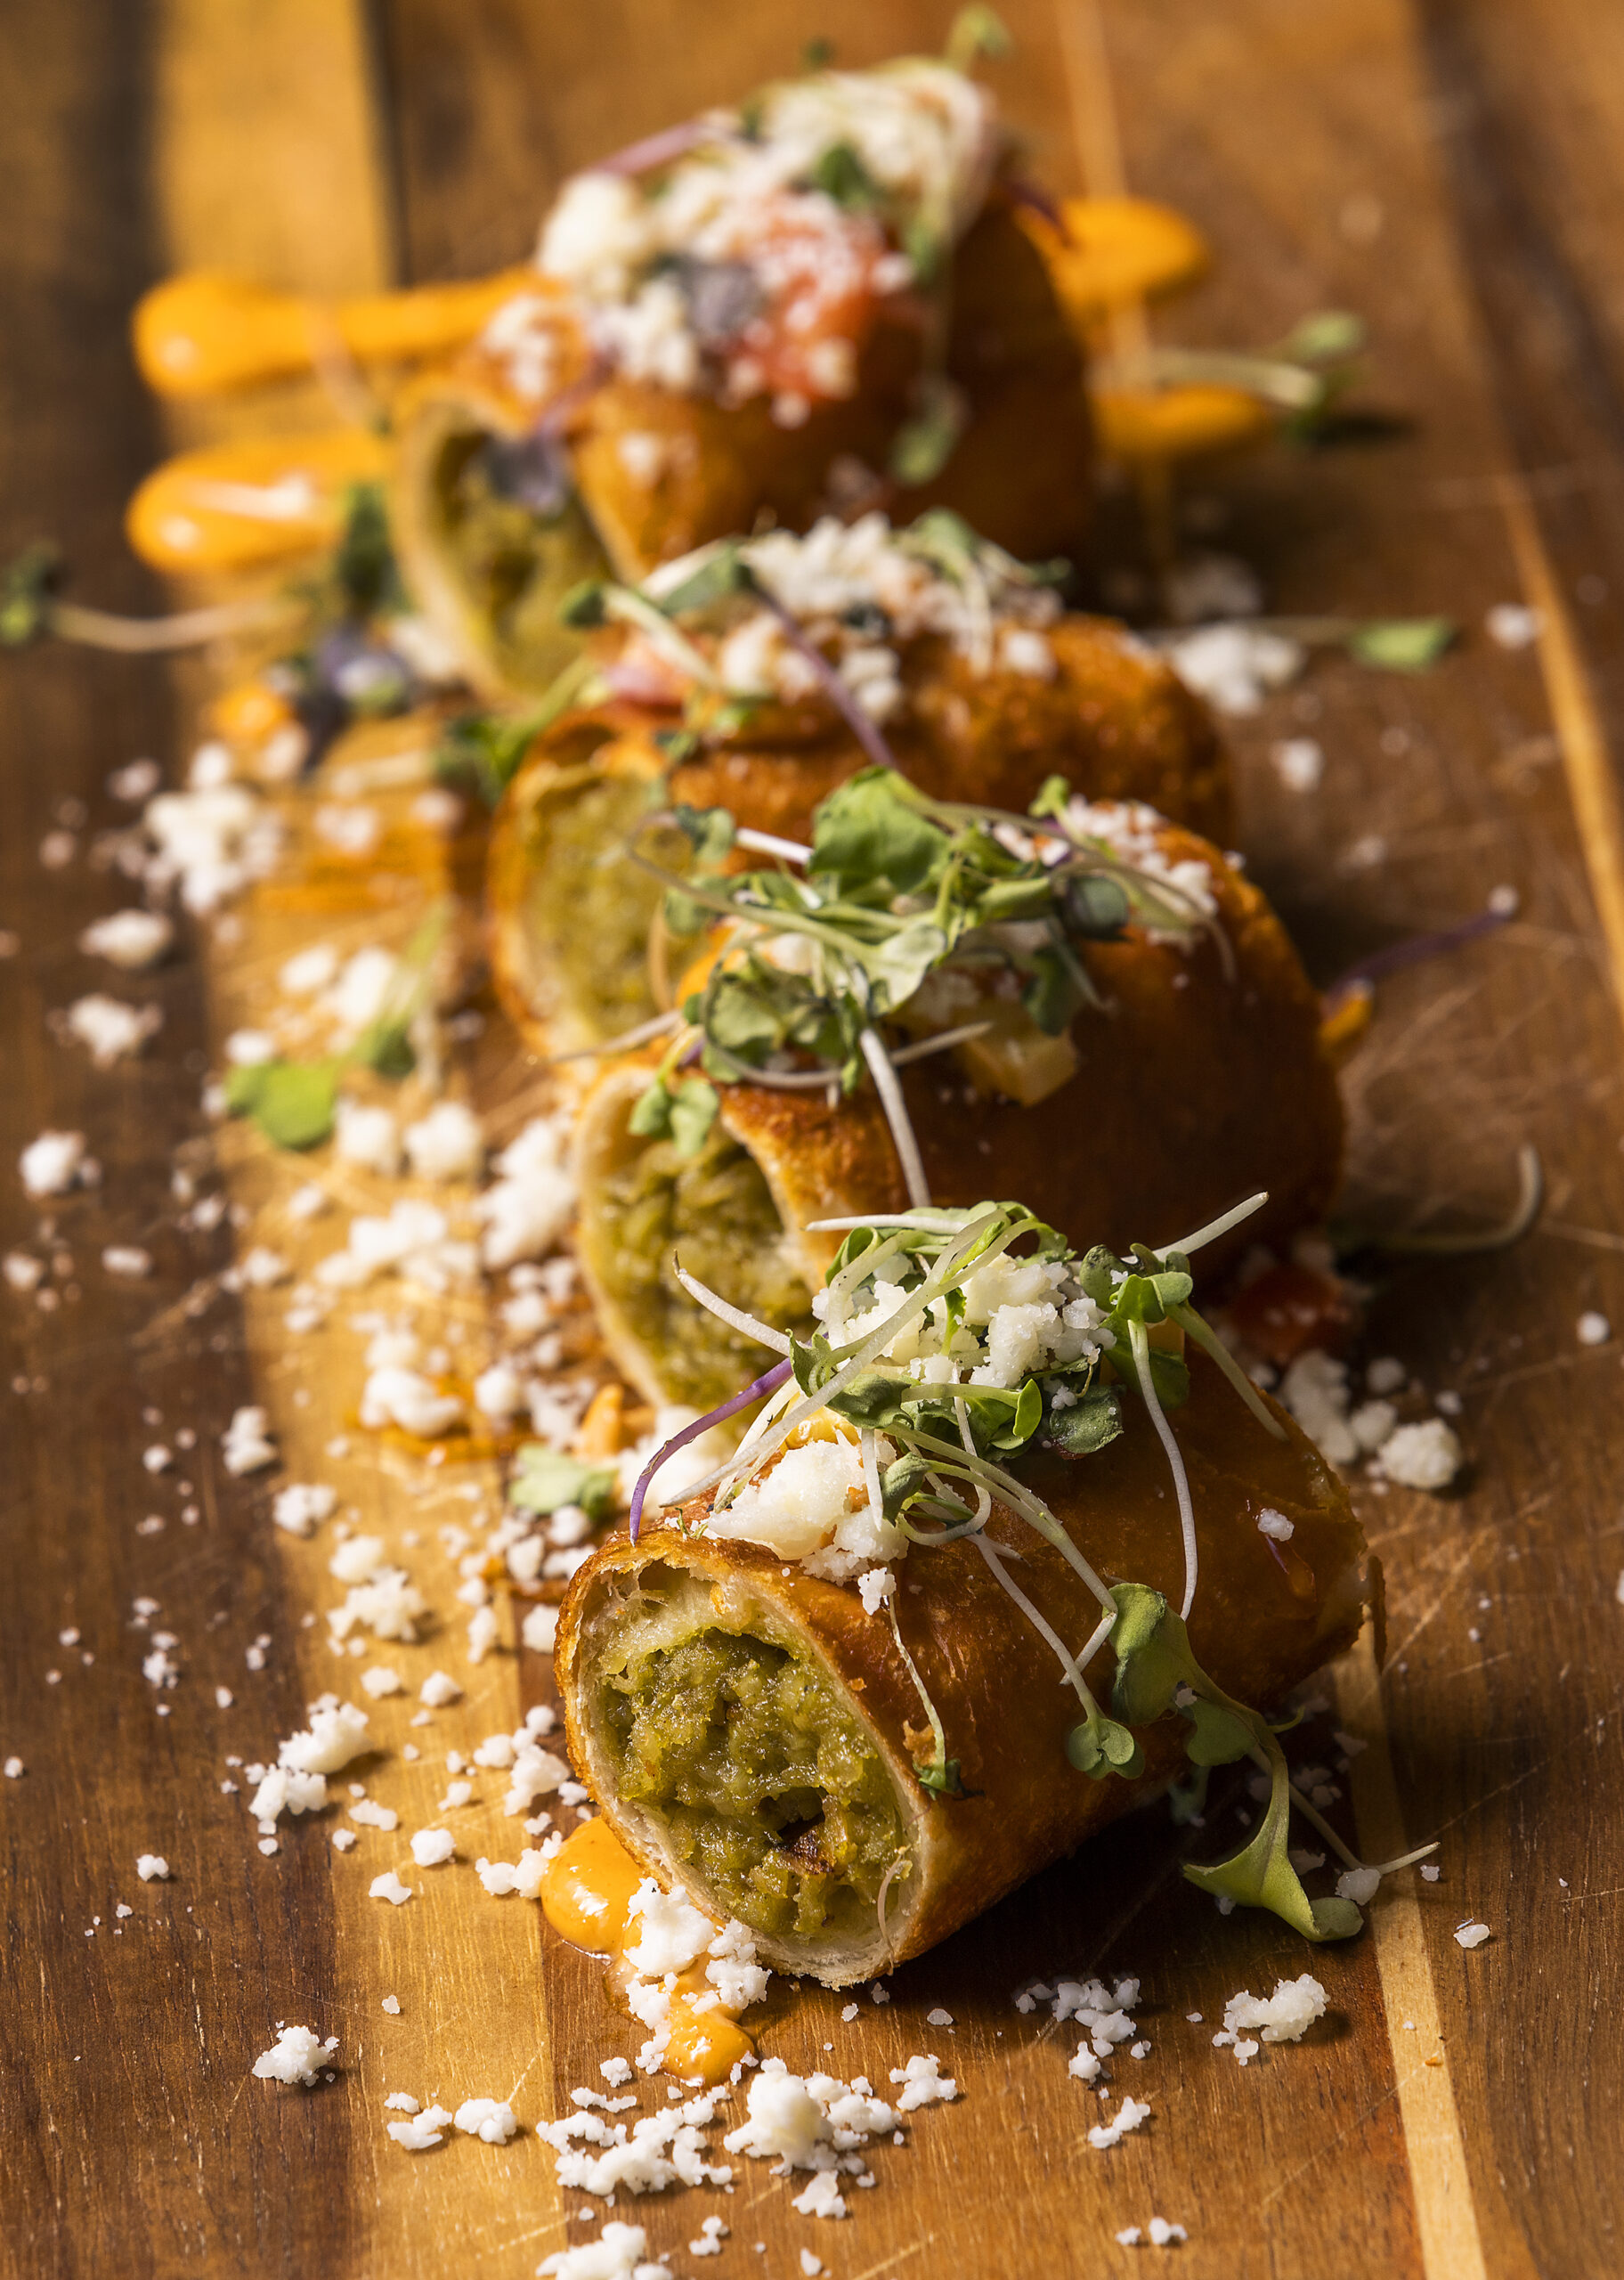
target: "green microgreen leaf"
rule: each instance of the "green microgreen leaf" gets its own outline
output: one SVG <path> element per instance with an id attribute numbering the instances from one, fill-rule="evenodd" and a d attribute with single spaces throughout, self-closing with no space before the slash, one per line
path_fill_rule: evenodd
<path id="1" fill-rule="evenodd" d="M 351 484 L 345 493 L 343 530 L 332 560 L 331 574 L 347 615 L 361 620 L 400 611 L 408 606 L 393 546 L 383 484 L 370 482 Z"/>
<path id="2" fill-rule="evenodd" d="M 926 374 L 919 383 L 917 408 L 897 431 L 889 454 L 889 472 L 901 484 L 911 487 L 930 484 L 946 465 L 966 426 L 969 407 L 963 391 L 944 374 Z M 941 258 L 942 249 L 938 237 L 916 224 L 905 234 L 905 246 L 922 282 L 929 283 Z"/>
<path id="3" fill-rule="evenodd" d="M 1266 1908 L 1312 1942 L 1350 1937 L 1362 1928 L 1362 1916 L 1353 1901 L 1336 1897 L 1311 1901 L 1288 1859 L 1289 1779 L 1283 1754 L 1271 1736 L 1268 1744 L 1271 1777 L 1271 1798 L 1260 1822 L 1247 1843 L 1231 1857 L 1213 1865 L 1183 1864 L 1183 1875 L 1198 1888 L 1241 1905 Z"/>
<path id="4" fill-rule="evenodd" d="M 701 1077 L 688 1077 L 673 1085 L 657 1076 L 635 1103 L 629 1120 L 629 1129 L 637 1136 L 670 1138 L 681 1156 L 698 1155 L 710 1132 L 720 1103 L 713 1086 Z"/>
<path id="5" fill-rule="evenodd" d="M 508 1489 L 508 1502 L 520 1509 L 547 1516 L 566 1505 L 579 1506 L 593 1519 L 601 1519 L 612 1506 L 617 1478 L 614 1468 L 597 1468 L 537 1442 L 522 1445 L 516 1454 L 516 1470 Z"/>
<path id="6" fill-rule="evenodd" d="M 607 623 L 605 583 L 599 579 L 587 579 L 568 589 L 558 604 L 557 615 L 561 623 L 579 631 L 594 630 Z"/>
<path id="7" fill-rule="evenodd" d="M 1074 1768 L 1097 1780 L 1116 1772 L 1125 1779 L 1134 1779 L 1144 1768 L 1143 1748 L 1135 1736 L 1125 1726 L 1106 1716 L 1096 1706 L 1092 1714 L 1068 1731 L 1066 1745 L 1067 1755 Z"/>
<path id="8" fill-rule="evenodd" d="M 733 595 L 759 590 L 757 579 L 742 552 L 740 540 L 724 540 L 707 549 L 693 571 L 675 587 L 661 591 L 656 607 L 668 616 L 674 617 L 707 611 Z"/>
<path id="9" fill-rule="evenodd" d="M 274 1145 L 298 1152 L 315 1146 L 330 1136 L 336 1118 L 337 1086 L 343 1063 L 336 1058 L 308 1064 L 276 1060 L 230 1070 L 224 1082 L 226 1106 L 233 1116 L 247 1116 Z"/>
<path id="10" fill-rule="evenodd" d="M 953 69 L 966 72 L 980 56 L 996 60 L 1011 53 L 1013 43 L 1007 28 L 993 8 L 982 0 L 975 0 L 961 9 L 953 22 L 945 51 L 945 59 Z"/>
<path id="11" fill-rule="evenodd" d="M 934 1795 L 954 1798 L 963 1798 L 971 1794 L 964 1788 L 961 1776 L 960 1761 L 954 1757 L 922 1766 L 916 1764 L 914 1770 L 921 1786 Z"/>
<path id="12" fill-rule="evenodd" d="M 918 892 L 934 877 L 945 854 L 943 833 L 903 793 L 894 771 L 868 767 L 825 797 L 815 814 L 812 870 L 836 881 L 857 883 L 883 878 L 899 895 Z"/>
<path id="13" fill-rule="evenodd" d="M 1368 328 L 1363 319 L 1352 312 L 1334 309 L 1311 313 L 1298 322 L 1288 335 L 1270 354 L 1306 365 L 1339 362 L 1359 354 L 1367 344 Z"/>
<path id="14" fill-rule="evenodd" d="M 1255 1745 L 1255 1728 L 1222 1705 L 1199 1696 L 1188 1706 L 1181 1706 L 1194 1730 L 1185 1746 L 1192 1765 L 1206 1768 L 1231 1763 L 1248 1755 Z"/>
<path id="15" fill-rule="evenodd" d="M 473 711 L 455 716 L 443 725 L 433 753 L 434 771 L 442 781 L 471 784 L 486 807 L 494 810 L 538 732 L 533 714 L 512 715 L 489 711 Z"/>
<path id="16" fill-rule="evenodd" d="M 885 194 L 864 164 L 858 153 L 849 142 L 840 141 L 825 147 L 808 171 L 807 179 L 810 187 L 821 191 L 847 211 L 864 215 L 881 210 L 886 203 Z"/>
<path id="17" fill-rule="evenodd" d="M 1052 1407 L 1044 1429 L 1044 1443 L 1075 1457 L 1094 1454 L 1118 1437 L 1124 1430 L 1122 1396 L 1116 1388 L 1092 1387 L 1066 1407 Z"/>
<path id="18" fill-rule="evenodd" d="M 63 565 L 60 550 L 48 542 L 37 542 L 24 548 L 0 573 L 0 647 L 21 648 L 47 631 L 52 601 L 62 577 Z"/>
<path id="19" fill-rule="evenodd" d="M 1441 616 L 1408 620 L 1370 620 L 1358 626 L 1346 639 L 1347 652 L 1359 663 L 1384 670 L 1420 672 L 1434 665 L 1456 640 L 1458 630 L 1454 621 Z"/>
<path id="20" fill-rule="evenodd" d="M 672 810 L 672 819 L 691 844 L 697 863 L 709 869 L 720 863 L 735 844 L 737 826 L 730 810 L 719 806 L 702 810 L 681 802 Z"/>

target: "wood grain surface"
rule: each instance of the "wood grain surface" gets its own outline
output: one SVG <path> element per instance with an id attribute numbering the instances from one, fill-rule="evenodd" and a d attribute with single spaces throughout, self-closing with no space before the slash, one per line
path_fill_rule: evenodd
<path id="1" fill-rule="evenodd" d="M 1365 1485 L 1357 1492 L 1388 1575 L 1392 1657 L 1337 1676 L 1303 1747 L 1330 1763 L 1336 1730 L 1366 1743 L 1340 1785 L 1372 1858 L 1437 1836 L 1436 1884 L 1405 1877 L 1379 1898 L 1356 1942 L 1306 1953 L 1271 1918 L 1219 1916 L 1178 1875 L 1182 1843 L 1140 1814 L 897 1978 L 884 2009 L 809 1990 L 775 2005 L 762 2048 L 877 2086 L 913 2050 L 938 2050 L 962 2095 L 881 2152 L 845 2225 L 798 2218 L 763 2164 L 730 2194 L 689 2193 L 621 2208 L 674 2269 L 794 2276 L 809 2248 L 836 2278 L 1129 2272 L 1160 2251 L 1118 2248 L 1112 2235 L 1156 2213 L 1187 2226 L 1192 2280 L 1572 2280 L 1623 2262 L 1620 2038 L 1608 2027 L 1620 1956 L 1620 1344 L 1580 1345 L 1587 1307 L 1624 1327 L 1624 33 L 1584 0 L 1022 0 L 1014 55 L 992 72 L 1037 170 L 1063 189 L 1120 180 L 1188 210 L 1213 238 L 1213 277 L 1159 315 L 1159 337 L 1233 346 L 1277 340 L 1306 311 L 1356 309 L 1371 328 L 1368 399 L 1402 418 L 1387 440 L 1215 468 L 1185 489 L 1191 545 L 1217 545 L 1255 563 L 1272 608 L 1448 614 L 1467 639 L 1425 677 L 1378 676 L 1338 659 L 1233 727 L 1244 785 L 1242 845 L 1322 978 L 1386 941 L 1466 915 L 1498 884 L 1521 897 L 1516 920 L 1448 962 L 1393 976 L 1346 1076 L 1353 1123 L 1346 1217 L 1371 1229 L 1488 1224 L 1509 1208 L 1517 1148 L 1539 1147 L 1550 1185 L 1538 1233 L 1499 1257 L 1376 1261 L 1368 1348 L 1459 1396 L 1471 1462 L 1459 1491 L 1439 1500 Z M 0 2007 L 0 2269 L 31 2276 L 527 2274 L 553 2248 L 593 2231 L 561 2199 L 544 2146 L 398 2154 L 383 2136 L 382 2093 L 513 2095 L 522 2121 L 553 2113 L 634 2032 L 606 2006 L 597 1967 L 560 1946 L 521 1901 L 491 1902 L 464 1862 L 400 1911 L 358 1896 L 434 1802 L 445 1747 L 515 1722 L 548 1673 L 507 1655 L 459 1662 L 460 1624 L 410 1651 L 413 1682 L 438 1665 L 469 1693 L 394 1764 L 398 1840 L 367 1831 L 346 1861 L 319 1825 L 261 1857 L 240 1796 L 220 1789 L 224 1755 L 265 1754 L 335 1682 L 320 1628 L 323 1553 L 272 1528 L 266 1481 L 302 1477 L 353 1407 L 336 1341 L 291 1365 L 272 1294 L 221 1289 L 230 1220 L 182 1233 L 167 1190 L 172 1150 L 255 1216 L 254 1240 L 285 1203 L 284 1168 L 220 1136 L 199 1107 L 256 976 L 293 936 L 265 896 L 124 994 L 161 1003 L 165 1027 L 141 1061 L 101 1075 L 54 1041 L 45 1015 L 97 981 L 78 929 L 124 898 L 85 859 L 96 831 L 124 820 L 104 778 L 140 751 L 175 775 L 195 737 L 196 676 L 46 649 L 0 658 L 0 1242 L 61 1252 L 56 1306 L 5 1296 L 0 1748 L 27 1771 L 0 1785 L 7 1991 Z M 599 0 L 589 12 L 521 0 L 22 0 L 0 18 L 12 227 L 0 257 L 0 542 L 51 531 L 87 599 L 150 607 L 118 531 L 125 497 L 168 441 L 135 381 L 123 344 L 129 305 L 175 262 L 243 267 L 314 292 L 470 273 L 520 256 L 570 167 L 792 62 L 814 34 L 852 63 L 941 40 L 946 12 Z M 1119 2061 L 1116 2094 L 1149 2097 L 1152 2119 L 1108 2153 L 1088 2146 L 1098 2101 L 1067 2074 L 1068 2035 L 1013 2008 L 1022 1979 L 1131 1971 L 1144 1981 L 1142 2062 Z M 1228 1995 L 1312 1967 L 1332 2015 L 1245 2070 L 1209 2046 Z M 84 1128 L 105 1166 L 45 1243 L 12 1172 L 19 1148 L 45 1126 Z M 357 1459 L 342 1471 L 345 1498 L 393 1543 L 445 1518 L 414 1474 Z M 280 2019 L 341 2036 L 337 2080 L 294 2096 L 247 2079 Z M 233 1409 L 264 1403 L 281 1436 L 284 1470 L 238 1481 L 218 1467 Z M 509 1116 L 531 1081 L 495 1036 L 475 1071 L 481 1106 Z M 1539 642 L 1508 653 L 1482 631 L 1492 605 L 1529 598 L 1545 612 Z M 1271 755 L 1285 737 L 1314 737 L 1326 778 L 1311 795 L 1284 790 Z M 152 1626 L 181 1641 L 183 1682 L 160 1702 L 140 1673 Z M 459 1851 L 511 1856 L 514 1823 L 471 1808 Z M 157 1270 L 123 1287 L 100 1266 L 104 1244 L 145 1242 Z M 309 415 L 296 391 L 210 416 L 208 428 Z M 197 1451 L 160 1478 L 140 1457 L 184 1420 Z M 733 2228 L 722 2258 L 702 2266 L 685 2246 L 713 2210 Z M 360 884 L 339 924 L 398 923 Z M 65 814 L 80 851 L 63 869 L 38 860 Z M 1451 1936 L 1468 1915 L 1494 1936 L 1470 1954 Z M 157 1850 L 172 1880 L 142 1885 L 136 1855 Z M 393 1751 L 410 1704 L 378 1706 Z"/>

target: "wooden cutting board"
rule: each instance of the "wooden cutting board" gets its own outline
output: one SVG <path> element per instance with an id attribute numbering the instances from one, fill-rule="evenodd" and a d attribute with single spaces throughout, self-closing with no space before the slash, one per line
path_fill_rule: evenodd
<path id="1" fill-rule="evenodd" d="M 1479 909 L 1495 886 L 1521 897 L 1519 916 L 1475 948 L 1384 984 L 1376 1022 L 1347 1076 L 1353 1117 L 1348 1216 L 1372 1227 L 1489 1223 L 1507 1209 L 1525 1142 L 1550 1183 L 1532 1239 L 1502 1257 L 1400 1263 L 1382 1274 L 1368 1348 L 1459 1395 L 1471 1467 L 1442 1499 L 1360 1490 L 1387 1568 L 1392 1660 L 1378 1684 L 1368 1655 L 1344 1668 L 1312 1746 L 1334 1766 L 1336 1731 L 1366 1745 L 1336 1779 L 1373 1858 L 1441 1838 L 1441 1878 L 1401 1877 L 1359 1942 L 1310 1954 L 1271 1918 L 1220 1917 L 1179 1877 L 1180 1840 L 1141 1814 L 900 1975 L 884 2010 L 810 1991 L 781 2004 L 762 2046 L 794 2065 L 883 2078 L 913 2050 L 938 2051 L 961 2097 L 916 2117 L 846 2224 L 792 2211 L 759 2164 L 731 2194 L 687 2194 L 624 2208 L 674 2270 L 794 2276 L 809 2249 L 838 2279 L 1133 2271 L 1112 2235 L 1156 2214 L 1188 2228 L 1178 2268 L 1205 2280 L 1611 2274 L 1620 2263 L 1620 1343 L 1579 1342 L 1581 1311 L 1624 1327 L 1624 873 L 1615 760 L 1624 650 L 1624 344 L 1614 256 L 1624 218 L 1624 22 L 1581 0 L 1024 0 L 1005 9 L 1016 47 L 993 69 L 1035 173 L 1060 188 L 1129 186 L 1189 211 L 1213 238 L 1213 279 L 1155 329 L 1181 343 L 1278 339 L 1317 307 L 1357 309 L 1373 334 L 1368 396 L 1398 415 L 1393 433 L 1333 451 L 1279 448 L 1187 486 L 1192 541 L 1256 564 L 1281 612 L 1447 613 L 1468 638 L 1424 678 L 1323 662 L 1234 727 L 1245 845 L 1322 979 L 1374 946 Z M 275 1309 L 215 1287 L 205 1313 L 183 1307 L 231 1258 L 231 1224 L 181 1236 L 166 1194 L 171 1150 L 261 1211 L 277 1207 L 253 1152 L 218 1144 L 197 1094 L 262 960 L 286 940 L 286 912 L 264 897 L 148 984 L 166 1023 L 158 1050 L 115 1077 L 51 1041 L 45 1014 L 98 981 L 71 944 L 116 889 L 84 859 L 90 834 L 116 821 L 102 780 L 139 751 L 176 765 L 195 737 L 196 679 L 139 663 L 43 652 L 0 658 L 1 1167 L 45 1126 L 85 1128 L 107 1170 L 100 1197 L 58 1216 L 72 1264 L 53 1310 L 7 1298 L 0 1749 L 28 1770 L 0 1787 L 7 1999 L 0 2005 L 0 2110 L 5 2114 L 0 2263 L 19 2274 L 521 2274 L 593 2230 L 535 2138 L 398 2155 L 382 2135 L 384 2089 L 511 2093 L 532 2124 L 635 2039 L 535 1910 L 486 1900 L 466 1867 L 400 1911 L 362 1899 L 353 1862 L 296 1826 L 269 1859 L 254 1851 L 240 1798 L 219 1789 L 228 1751 L 254 1756 L 299 1721 L 331 1671 L 300 1615 L 321 1601 L 321 1559 L 272 1534 L 264 1487 L 218 1471 L 214 1452 L 232 1410 L 272 1407 L 290 1478 L 353 1405 L 337 1345 L 295 1368 Z M 316 293 L 473 272 L 521 256 L 561 176 L 604 151 L 792 65 L 807 39 L 826 36 L 843 62 L 940 44 L 948 15 L 919 4 L 861 7 L 605 0 L 589 11 L 471 0 L 21 0 L 0 20 L 11 226 L 0 257 L 0 502 L 7 549 L 49 531 L 78 565 L 86 598 L 153 606 L 117 537 L 128 489 L 182 436 L 264 420 L 229 406 L 165 428 L 135 384 L 123 325 L 137 292 L 168 266 L 235 267 Z M 1152 2048 L 1116 2080 L 1152 2116 L 1106 2154 L 1085 2131 L 1102 2108 L 1065 2072 L 1073 2041 L 1012 1992 L 1025 1979 L 1132 1973 L 1144 1990 L 1136 2015 Z M 1246 2069 L 1209 2046 L 1226 1996 L 1313 1967 L 1330 1993 L 1327 2021 Z M 505 1655 L 459 1669 L 470 1690 L 434 1749 L 515 1722 L 548 1673 Z M 317 2020 L 341 2038 L 337 2079 L 316 2093 L 248 2080 L 280 2019 Z M 134 1600 L 158 1600 L 187 1673 L 161 1721 Z M 357 1458 L 344 1478 L 369 1526 L 413 1519 L 405 1475 Z M 183 1417 L 200 1518 L 153 1482 L 139 1453 Z M 499 1038 L 481 1060 L 482 1105 L 522 1102 L 526 1072 Z M 157 1271 L 137 1291 L 100 1270 L 102 1244 L 151 1237 Z M 1323 747 L 1322 786 L 1284 787 L 1271 755 L 1295 737 Z M 1516 652 L 1483 632 L 1493 605 L 1541 612 L 1538 642 Z M 36 1244 L 37 1215 L 0 1178 L 4 1242 Z M 712 2210 L 733 2231 L 714 2267 L 684 2246 Z M 471 1825 L 464 1851 L 512 1852 L 499 1815 Z M 41 842 L 66 822 L 80 846 L 51 871 Z M 166 1852 L 168 1884 L 142 1885 L 134 1859 Z M 1467 1954 L 1452 1939 L 1468 1916 L 1494 1937 Z M 311 400 L 279 395 L 270 416 L 296 425 Z M 264 1671 L 245 1675 L 246 1648 L 269 1634 Z"/>

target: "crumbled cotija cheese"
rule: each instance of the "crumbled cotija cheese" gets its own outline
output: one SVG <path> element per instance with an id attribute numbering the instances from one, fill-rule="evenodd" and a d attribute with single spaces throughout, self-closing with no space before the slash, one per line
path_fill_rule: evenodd
<path id="1" fill-rule="evenodd" d="M 443 1828 L 429 1828 L 415 1832 L 410 1840 L 410 1850 L 417 1865 L 425 1868 L 448 1863 L 455 1855 L 455 1840 L 451 1832 Z"/>
<path id="2" fill-rule="evenodd" d="M 268 1433 L 268 1413 L 262 1406 L 244 1406 L 235 1411 L 227 1431 L 222 1437 L 222 1461 L 227 1471 L 237 1478 L 264 1469 L 276 1462 L 276 1449 Z"/>
<path id="3" fill-rule="evenodd" d="M 483 2142 L 492 2146 L 508 2143 L 517 2132 L 518 2126 L 509 2104 L 484 2097 L 465 2100 L 455 2112 L 454 2124 L 459 2131 L 479 2138 Z"/>
<path id="4" fill-rule="evenodd" d="M 31 1198 L 41 1199 L 67 1193 L 77 1185 L 91 1185 L 99 1176 L 99 1169 L 86 1155 L 83 1133 L 46 1130 L 20 1152 L 19 1165 L 25 1193 Z"/>
<path id="5" fill-rule="evenodd" d="M 167 1879 L 170 1874 L 169 1865 L 164 1857 L 150 1853 L 142 1853 L 137 1860 L 137 1873 L 142 1881 Z"/>
<path id="6" fill-rule="evenodd" d="M 419 1177 L 442 1182 L 477 1179 L 484 1161 L 484 1143 L 478 1119 L 465 1103 L 449 1100 L 438 1102 L 424 1119 L 406 1128 L 402 1138 L 412 1172 Z"/>
<path id="7" fill-rule="evenodd" d="M 403 1904 L 412 1896 L 413 1888 L 406 1885 L 395 1871 L 392 1870 L 373 1879 L 369 1887 L 369 1896 L 387 1901 L 397 1906 Z"/>
<path id="8" fill-rule="evenodd" d="M 415 2152 L 432 2149 L 443 2143 L 445 2129 L 454 2119 L 450 2111 L 437 2105 L 431 2105 L 426 2111 L 414 2112 L 412 2120 L 386 2123 L 387 2135 L 405 2150 Z M 398 2102 L 395 2097 L 385 2102 L 392 2105 Z M 416 2101 L 410 2101 L 411 2107 L 415 2110 Z"/>
<path id="9" fill-rule="evenodd" d="M 89 924 L 78 936 L 78 947 L 85 955 L 101 957 L 126 971 L 138 971 L 155 965 L 171 945 L 175 934 L 172 922 L 162 914 L 141 908 L 130 908 L 109 915 Z"/>
<path id="10" fill-rule="evenodd" d="M 644 2227 L 611 2220 L 605 2225 L 599 2239 L 548 2255 L 537 2270 L 552 2280 L 672 2280 L 665 2261 L 646 2261 L 646 2235 Z"/>
<path id="11" fill-rule="evenodd" d="M 321 2064 L 338 2047 L 336 2035 L 322 2042 L 311 2029 L 300 2026 L 284 2026 L 280 2032 L 276 2044 L 256 2058 L 251 2072 L 255 2078 L 307 2087 L 313 2086 Z"/>
<path id="12" fill-rule="evenodd" d="M 1227 1999 L 1222 2030 L 1213 2038 L 1214 2048 L 1234 2047 L 1241 2064 L 1245 2064 L 1256 2047 L 1240 2040 L 1252 2030 L 1261 2030 L 1262 2040 L 1270 2043 L 1297 2040 L 1325 2012 L 1328 2000 L 1326 1990 L 1311 1974 L 1304 1974 L 1295 1980 L 1279 1980 L 1271 1998 L 1255 1998 L 1246 1989 Z"/>
<path id="13" fill-rule="evenodd" d="M 163 1011 L 156 1006 L 137 1006 L 100 993 L 92 993 L 75 1001 L 67 1009 L 61 1023 L 66 1034 L 86 1046 L 96 1068 L 109 1069 L 120 1060 L 135 1055 L 163 1023 Z"/>
<path id="14" fill-rule="evenodd" d="M 1124 2136 L 1138 2129 L 1151 2110 L 1148 2102 L 1137 2101 L 1131 2097 L 1124 2097 L 1116 2116 L 1108 2124 L 1092 2127 L 1087 2133 L 1088 2143 L 1094 2150 L 1107 2150 L 1119 2144 Z"/>
<path id="15" fill-rule="evenodd" d="M 1461 1445 L 1453 1429 L 1440 1417 L 1399 1427 L 1380 1446 L 1377 1458 L 1384 1477 L 1400 1485 L 1433 1493 L 1447 1487 L 1455 1478 L 1465 1459 Z"/>

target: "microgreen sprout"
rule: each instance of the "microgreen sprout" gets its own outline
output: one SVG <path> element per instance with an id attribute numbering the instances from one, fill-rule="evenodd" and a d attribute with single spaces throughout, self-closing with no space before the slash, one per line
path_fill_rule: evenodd
<path id="1" fill-rule="evenodd" d="M 152 617 L 134 617 L 69 602 L 61 597 L 66 573 L 61 551 L 48 542 L 36 542 L 0 568 L 0 647 L 20 648 L 47 636 L 79 645 L 125 654 L 156 654 L 200 647 L 228 636 L 263 628 L 288 618 L 295 606 L 281 597 L 264 597 Z"/>
<path id="2" fill-rule="evenodd" d="M 735 849 L 768 835 L 737 832 L 726 810 L 678 807 L 650 820 L 681 828 L 694 851 L 694 868 L 679 876 L 631 846 L 632 859 L 666 886 L 666 921 L 675 933 L 693 932 L 707 916 L 729 929 L 704 983 L 682 1006 L 684 1023 L 633 1115 L 634 1131 L 668 1135 L 692 1153 L 710 1129 L 701 1078 L 686 1079 L 689 1110 L 679 1116 L 675 1074 L 696 1045 L 704 1078 L 792 1090 L 829 1086 L 850 1093 L 868 1076 L 888 1120 L 911 1204 L 929 1205 L 927 1175 L 896 1071 L 907 1061 L 963 1041 L 985 1024 L 969 1022 L 897 1049 L 881 1026 L 905 1008 L 931 974 L 947 966 L 983 985 L 1012 974 L 1029 1018 L 1044 1034 L 1062 1035 L 1080 1009 L 1101 1006 L 1078 945 L 1117 939 L 1130 924 L 1181 940 L 1212 925 L 1208 911 L 1182 882 L 1126 858 L 1060 778 L 1050 779 L 1028 815 L 930 799 L 892 770 L 869 769 L 835 790 L 816 811 L 812 846 L 771 840 L 780 867 L 729 874 L 715 867 Z"/>

